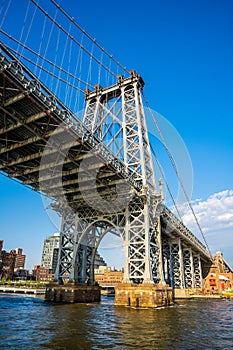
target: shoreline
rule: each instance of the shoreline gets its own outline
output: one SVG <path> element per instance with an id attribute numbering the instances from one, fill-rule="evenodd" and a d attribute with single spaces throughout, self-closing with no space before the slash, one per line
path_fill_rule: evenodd
<path id="1" fill-rule="evenodd" d="M 0 293 L 3 294 L 7 294 L 7 293 L 12 294 L 16 294 L 35 295 L 45 295 L 46 289 L 44 288 L 34 288 L 20 287 L 16 287 L 0 286 Z M 216 300 L 220 300 L 233 299 L 233 296 L 225 295 L 200 295 L 196 295 L 180 296 L 176 296 L 174 299 L 175 303 L 176 301 L 187 300 L 211 300 L 215 299 Z M 106 296 L 114 296 L 114 294 L 109 294 L 101 293 L 101 295 Z"/>
<path id="2" fill-rule="evenodd" d="M 6 294 L 4 293 L 15 294 L 22 294 L 39 295 L 44 295 L 45 293 L 45 288 L 34 288 L 16 287 L 12 287 L 0 286 L 0 293 Z"/>
<path id="3" fill-rule="evenodd" d="M 196 299 L 203 300 L 214 300 L 212 299 L 224 300 L 229 299 L 227 300 L 233 299 L 233 296 L 229 295 L 225 294 L 227 295 L 222 294 L 224 295 L 214 294 L 216 295 L 194 295 L 184 296 L 176 297 L 175 296 L 174 301 L 185 300 L 192 300 Z"/>

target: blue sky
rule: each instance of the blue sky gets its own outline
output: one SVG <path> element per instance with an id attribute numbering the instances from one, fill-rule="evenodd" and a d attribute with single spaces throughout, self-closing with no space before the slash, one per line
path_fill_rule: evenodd
<path id="1" fill-rule="evenodd" d="M 218 249 L 222 250 L 226 259 L 233 265 L 233 186 L 232 182 L 233 166 L 233 48 L 233 2 L 229 0 L 205 0 L 187 1 L 183 0 L 147 1 L 127 1 L 119 0 L 116 4 L 103 0 L 101 4 L 95 1 L 80 1 L 62 0 L 61 4 L 81 25 L 124 65 L 129 69 L 135 69 L 143 78 L 146 84 L 144 90 L 152 108 L 165 117 L 179 133 L 190 154 L 193 170 L 193 187 L 192 200 L 200 221 L 204 225 L 207 240 L 213 253 Z M 57 231 L 48 218 L 39 195 L 1 176 L 0 181 L 0 212 L 1 218 L 0 239 L 4 239 L 4 246 L 7 250 L 22 246 L 27 256 L 27 265 L 30 269 L 35 264 L 40 263 L 40 259 L 43 240 L 46 236 Z M 109 249 L 102 249 L 111 264 L 117 266 L 116 251 Z M 196 230 L 186 212 L 187 225 Z M 12 15 L 15 21 L 19 2 L 15 6 Z M 204 214 L 209 210 L 209 221 Z"/>

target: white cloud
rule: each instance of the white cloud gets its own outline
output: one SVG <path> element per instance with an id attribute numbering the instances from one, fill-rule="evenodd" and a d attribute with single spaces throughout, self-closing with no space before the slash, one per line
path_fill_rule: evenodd
<path id="1" fill-rule="evenodd" d="M 226 260 L 230 260 L 231 265 L 233 265 L 233 190 L 225 190 L 214 194 L 205 200 L 200 199 L 192 201 L 192 206 L 205 237 L 210 248 L 213 254 L 220 249 L 223 253 L 227 252 Z M 179 208 L 180 213 L 186 226 L 202 241 L 203 240 L 199 231 L 193 215 L 187 204 Z"/>
<path id="2" fill-rule="evenodd" d="M 212 195 L 206 200 L 201 200 L 195 201 L 192 205 L 195 213 L 201 226 L 206 230 L 203 231 L 207 232 L 218 229 L 223 229 L 233 227 L 233 190 L 224 190 L 226 191 L 219 192 Z M 189 209 L 186 213 L 182 212 L 182 216 L 185 224 L 192 227 L 196 224 L 193 215 Z"/>

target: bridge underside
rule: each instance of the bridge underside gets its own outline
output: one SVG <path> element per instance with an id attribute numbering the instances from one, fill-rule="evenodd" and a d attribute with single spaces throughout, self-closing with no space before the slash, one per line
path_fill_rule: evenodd
<path id="1" fill-rule="evenodd" d="M 72 210 L 86 213 L 89 207 L 87 201 L 82 199 L 90 197 L 96 201 L 101 197 L 107 198 L 114 195 L 116 185 L 130 177 L 126 183 L 135 184 L 133 177 L 127 175 L 123 164 L 102 144 L 89 131 L 82 122 L 71 113 L 65 106 L 58 102 L 51 92 L 41 85 L 31 73 L 24 69 L 10 57 L 7 58 L 1 54 L 0 87 L 0 112 L 0 171 L 6 174 L 10 177 L 18 180 L 23 184 L 43 193 L 55 200 L 57 204 L 56 210 L 60 210 L 59 204 L 66 202 Z M 94 177 L 96 184 L 96 191 L 90 193 L 90 185 Z M 86 164 L 90 166 L 86 169 Z"/>

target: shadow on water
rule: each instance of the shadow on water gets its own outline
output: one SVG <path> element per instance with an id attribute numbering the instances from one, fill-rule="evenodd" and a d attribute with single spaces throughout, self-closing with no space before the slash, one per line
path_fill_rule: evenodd
<path id="1" fill-rule="evenodd" d="M 210 301 L 189 301 L 180 303 L 168 308 L 152 309 L 135 309 L 127 307 L 114 307 L 114 298 L 103 297 L 101 304 L 92 304 L 54 305 L 47 303 L 40 299 L 31 297 L 0 295 L 0 349 L 7 349 L 141 349 L 233 349 L 232 337 L 233 329 L 233 301 L 214 300 Z"/>

